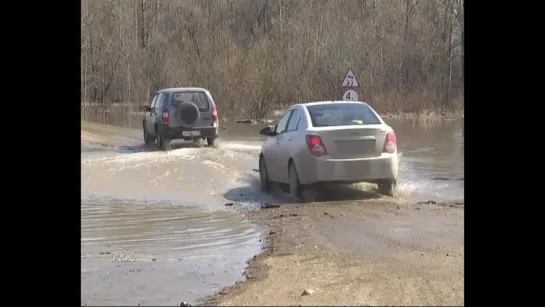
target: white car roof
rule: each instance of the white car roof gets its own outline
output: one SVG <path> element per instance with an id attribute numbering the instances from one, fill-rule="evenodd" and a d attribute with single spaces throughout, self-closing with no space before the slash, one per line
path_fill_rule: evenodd
<path id="1" fill-rule="evenodd" d="M 203 91 L 207 92 L 208 90 L 204 88 L 196 87 L 181 87 L 177 88 L 168 88 L 162 89 L 159 91 L 164 92 L 171 92 L 188 91 Z"/>
<path id="2" fill-rule="evenodd" d="M 340 104 L 357 103 L 366 104 L 367 106 L 367 103 L 359 101 L 315 101 L 317 102 L 312 102 L 297 104 L 293 106 L 304 106 L 306 107 L 316 105 L 335 104 Z"/>

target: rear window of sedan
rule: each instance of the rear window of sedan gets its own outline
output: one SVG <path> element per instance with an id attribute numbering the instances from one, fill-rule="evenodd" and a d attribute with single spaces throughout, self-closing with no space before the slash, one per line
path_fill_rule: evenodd
<path id="1" fill-rule="evenodd" d="M 336 126 L 355 125 L 364 125 L 381 124 L 380 120 L 374 113 L 368 105 L 359 103 L 339 103 L 337 104 L 324 104 L 307 106 L 313 126 L 316 127 Z"/>

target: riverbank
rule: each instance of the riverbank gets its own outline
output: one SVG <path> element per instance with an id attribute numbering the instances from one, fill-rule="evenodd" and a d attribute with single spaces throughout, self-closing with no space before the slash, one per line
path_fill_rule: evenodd
<path id="1" fill-rule="evenodd" d="M 463 206 L 401 203 L 388 198 L 378 198 L 370 193 L 365 201 L 351 201 L 304 204 L 287 204 L 274 208 L 249 211 L 238 207 L 249 220 L 269 229 L 265 242 L 265 251 L 251 260 L 245 272 L 245 281 L 223 289 L 217 294 L 202 300 L 203 305 L 237 306 L 248 305 L 453 305 L 464 305 L 464 283 Z"/>

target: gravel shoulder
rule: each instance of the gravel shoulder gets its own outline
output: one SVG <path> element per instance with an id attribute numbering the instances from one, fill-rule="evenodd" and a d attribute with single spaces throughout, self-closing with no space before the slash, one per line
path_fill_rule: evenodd
<path id="1" fill-rule="evenodd" d="M 252 221 L 270 229 L 266 239 L 266 251 L 252 260 L 245 272 L 246 280 L 235 285 L 224 289 L 217 294 L 202 301 L 203 305 L 237 306 L 246 305 L 458 305 L 464 305 L 464 206 L 455 205 L 398 203 L 387 199 L 373 199 L 364 201 L 353 201 L 301 204 L 286 204 L 279 207 L 249 211 L 239 208 Z M 311 295 L 302 295 L 306 289 Z"/>

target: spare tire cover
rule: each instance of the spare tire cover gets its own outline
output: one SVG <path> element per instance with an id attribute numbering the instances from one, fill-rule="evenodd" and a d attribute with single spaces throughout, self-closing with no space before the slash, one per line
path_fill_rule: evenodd
<path id="1" fill-rule="evenodd" d="M 190 102 L 184 102 L 177 107 L 176 114 L 177 118 L 178 118 L 183 126 L 188 127 L 192 127 L 196 125 L 200 117 L 200 113 L 199 109 L 194 103 Z"/>

